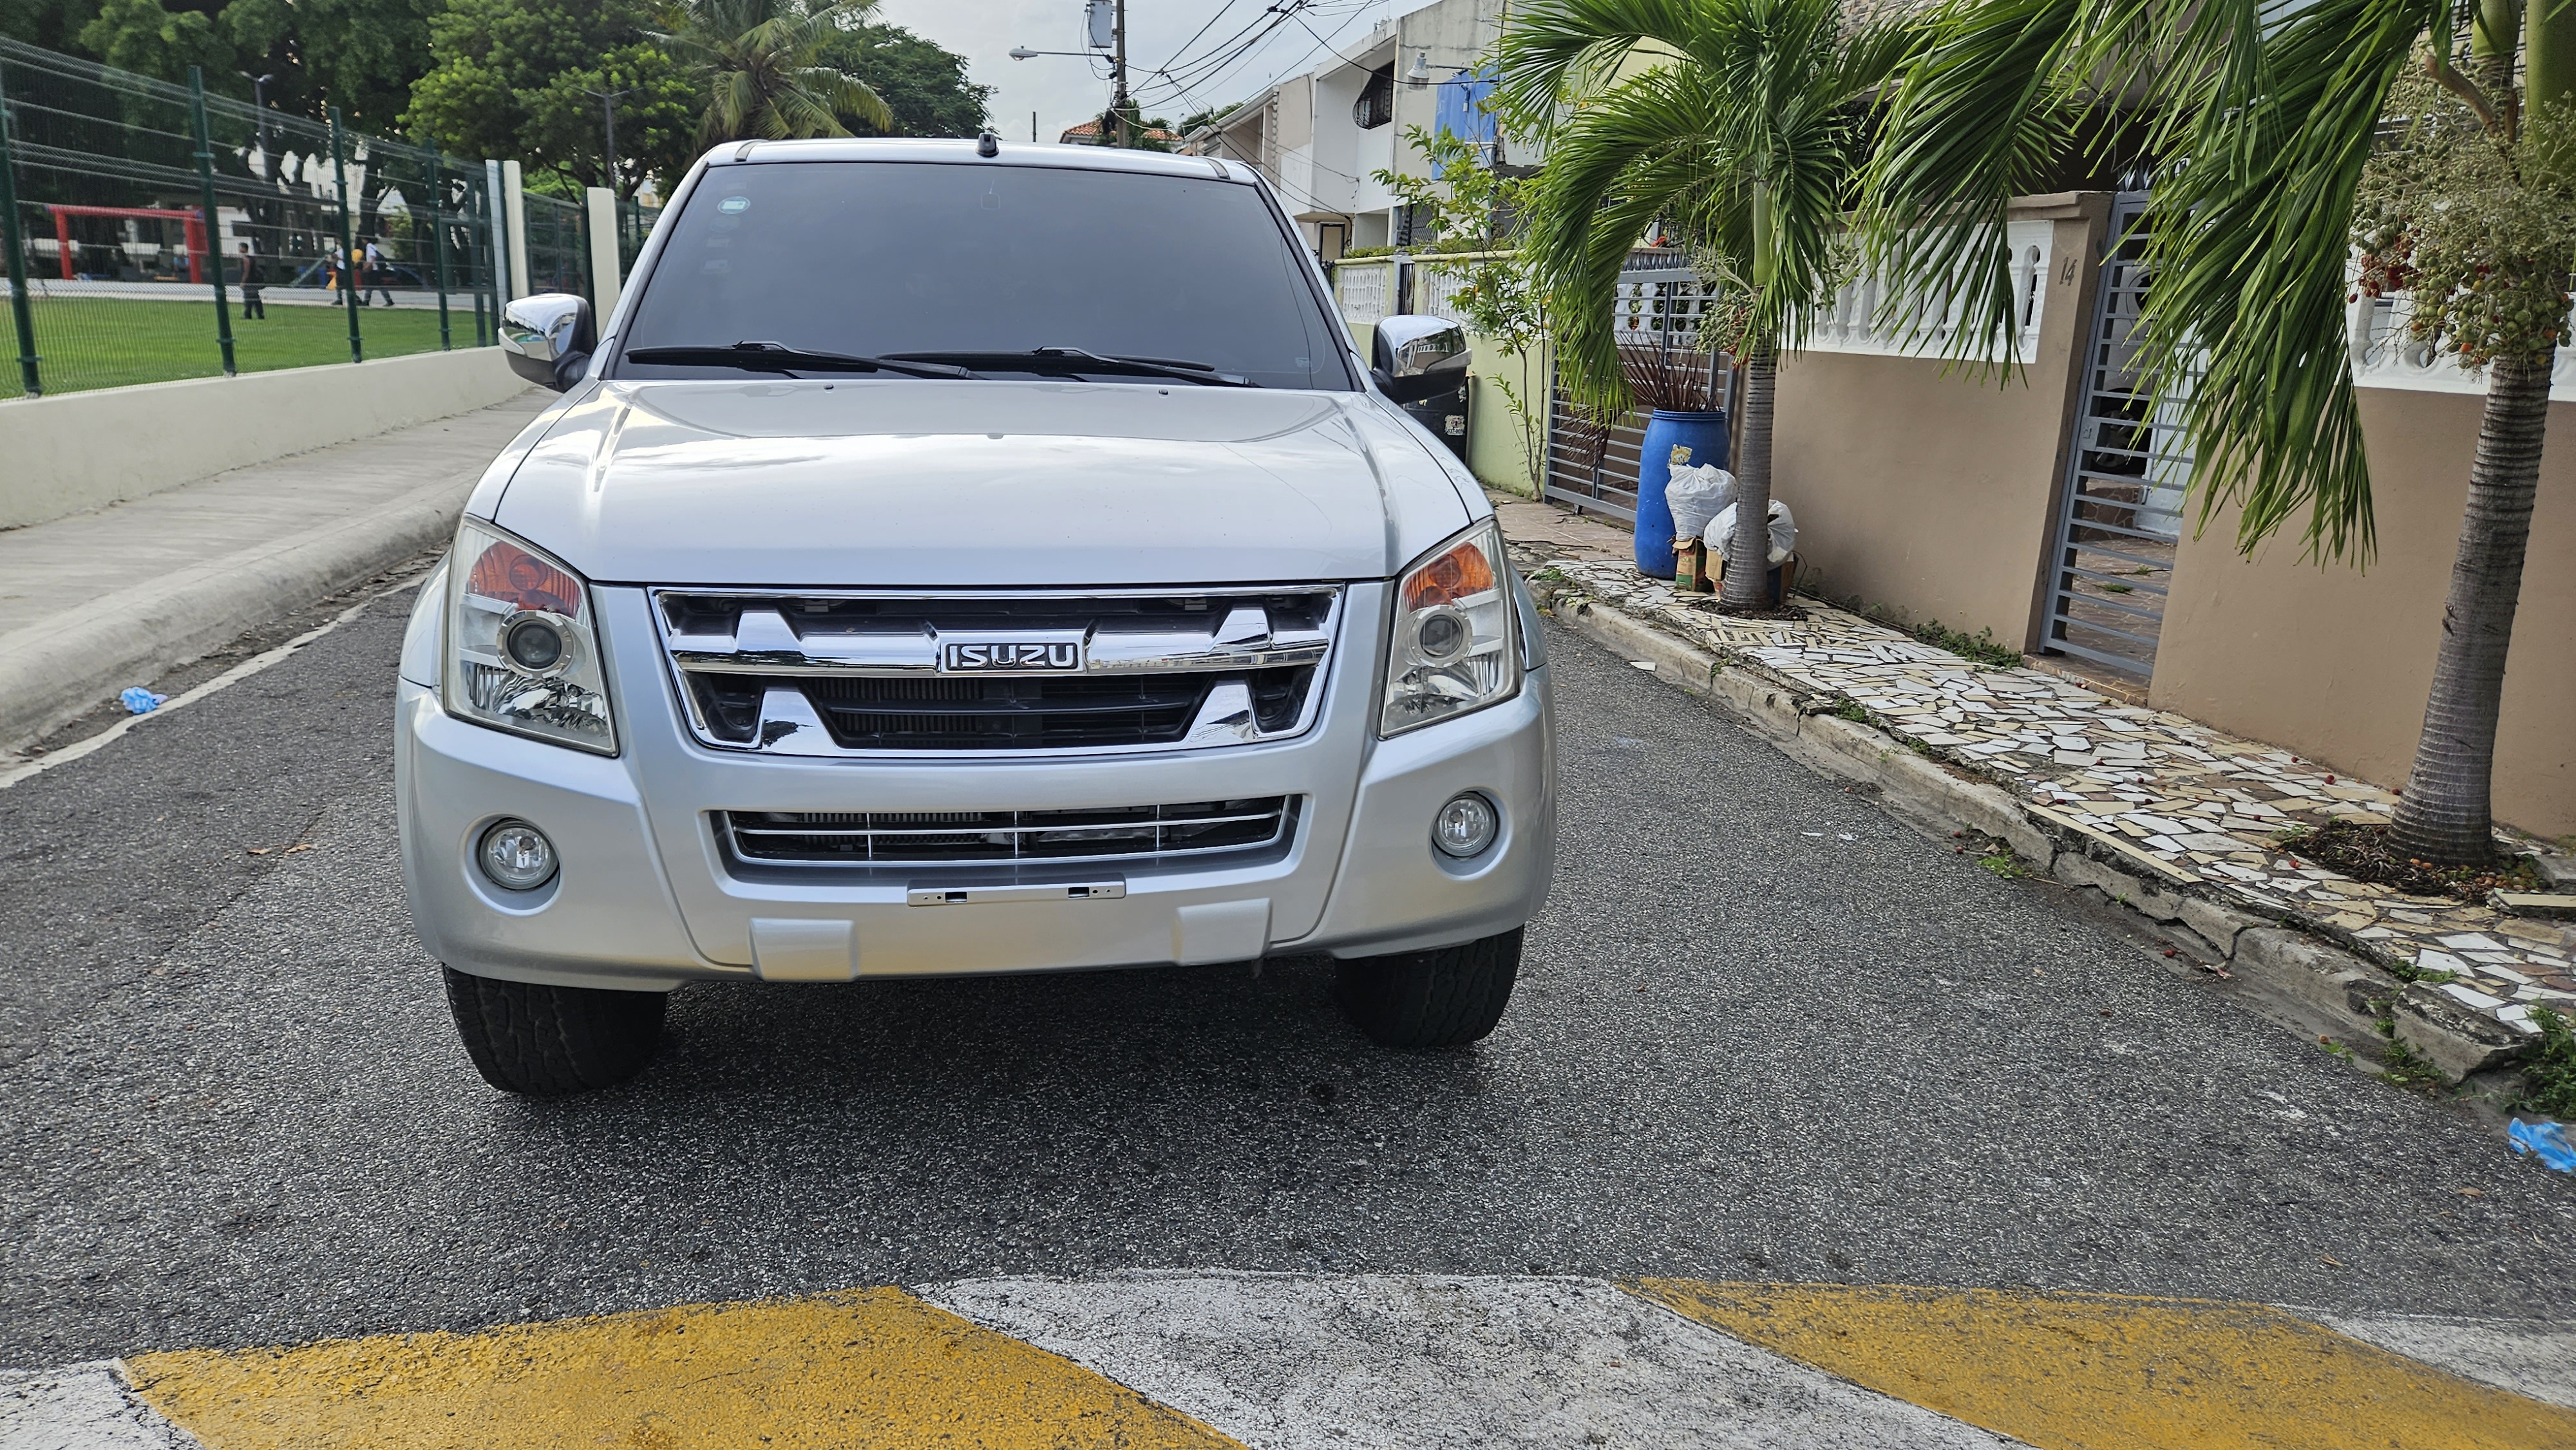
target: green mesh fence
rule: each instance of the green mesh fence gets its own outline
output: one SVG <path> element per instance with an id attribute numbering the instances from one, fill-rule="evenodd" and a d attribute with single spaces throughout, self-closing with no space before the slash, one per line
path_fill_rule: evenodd
<path id="1" fill-rule="evenodd" d="M 641 252 L 661 214 L 661 207 L 649 207 L 634 199 L 621 199 L 618 204 L 620 227 L 619 247 L 621 276 L 631 276 Z"/>
<path id="2" fill-rule="evenodd" d="M 9 353 L 17 365 L 0 369 L 0 398 L 384 357 L 493 341 L 494 279 L 484 167 L 316 120 L 241 103 L 0 38 L 0 136 L 8 151 L 0 255 L 9 262 Z"/>
<path id="3" fill-rule="evenodd" d="M 595 301 L 590 280 L 587 210 L 583 205 L 527 191 L 523 193 L 527 262 L 527 277 L 530 293 L 571 293 Z"/>

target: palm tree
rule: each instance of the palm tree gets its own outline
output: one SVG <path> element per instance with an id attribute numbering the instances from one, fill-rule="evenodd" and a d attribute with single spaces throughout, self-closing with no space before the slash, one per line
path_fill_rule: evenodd
<path id="1" fill-rule="evenodd" d="M 876 91 L 858 79 L 820 61 L 830 43 L 874 9 L 878 0 L 675 0 L 665 15 L 666 31 L 655 35 L 684 67 L 703 77 L 710 89 L 700 128 L 700 145 L 711 146 L 734 140 L 848 136 L 842 117 L 855 117 L 880 132 L 892 129 L 892 112 Z"/>
<path id="2" fill-rule="evenodd" d="M 1724 274 L 1724 331 L 1746 367 L 1743 413 L 1732 441 L 1738 518 L 1720 603 L 1725 609 L 1756 609 L 1765 600 L 1776 358 L 1801 346 L 1815 309 L 1835 293 L 1839 241 L 1866 149 L 1867 101 L 1902 57 L 1909 29 L 1873 21 L 1847 25 L 1840 0 L 1536 0 L 1512 19 L 1500 41 L 1497 109 L 1519 126 L 1545 132 L 1549 158 L 1523 233 L 1526 256 L 1558 322 L 1558 353 L 1570 392 L 1589 408 L 1615 416 L 1631 404 L 1611 323 L 1616 280 L 1631 247 L 1659 220 L 1691 243 L 1706 269 Z"/>
<path id="3" fill-rule="evenodd" d="M 2366 562 L 2374 549 L 2369 472 L 2346 346 L 2355 242 L 2366 252 L 2362 286 L 2412 291 L 2416 336 L 2487 370 L 2487 394 L 2423 732 L 2391 831 L 2406 855 L 2450 865 L 2492 858 L 2490 776 L 2501 691 L 2536 487 L 2552 363 L 2568 322 L 2570 261 L 2576 259 L 2575 7 L 2558 0 L 2339 0 L 2293 9 L 2264 0 L 1951 0 L 1889 104 L 1869 184 L 1875 253 L 1916 265 L 1981 265 L 2002 247 L 2002 204 L 2114 103 L 2140 121 L 2162 177 L 2147 211 L 2146 370 L 2160 399 L 2176 408 L 2193 455 L 2202 526 L 2228 504 L 2240 508 L 2237 544 L 2247 553 L 2304 509 L 2308 556 Z M 1976 345 L 1992 347 L 2008 322 L 1979 314 Z"/>

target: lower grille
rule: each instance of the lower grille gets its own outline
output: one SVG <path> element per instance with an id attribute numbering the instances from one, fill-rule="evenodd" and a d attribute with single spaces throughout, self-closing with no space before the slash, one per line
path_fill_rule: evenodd
<path id="1" fill-rule="evenodd" d="M 1263 849 L 1283 842 L 1295 819 L 1295 797 L 1263 797 L 1156 806 L 1070 810 L 975 812 L 718 812 L 717 823 L 735 855 L 747 861 L 807 865 L 960 866 L 1117 861 L 1127 863 Z"/>

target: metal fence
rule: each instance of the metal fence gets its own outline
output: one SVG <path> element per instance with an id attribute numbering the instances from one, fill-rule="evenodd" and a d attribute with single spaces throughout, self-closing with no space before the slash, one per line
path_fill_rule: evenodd
<path id="1" fill-rule="evenodd" d="M 1586 414 L 1560 385 L 1552 389 L 1545 477 L 1541 496 L 1583 511 L 1634 523 L 1647 413 L 1641 409 L 1612 420 Z M 1699 328 L 1715 297 L 1678 251 L 1634 250 L 1618 280 L 1612 312 L 1623 357 L 1635 349 L 1651 349 L 1682 365 L 1709 369 L 1709 391 L 1717 392 L 1718 370 L 1732 361 L 1699 348 Z"/>
<path id="2" fill-rule="evenodd" d="M 620 277 L 631 275 L 644 245 L 658 221 L 662 209 L 657 206 L 648 207 L 637 199 L 622 199 L 618 202 Z"/>
<path id="3" fill-rule="evenodd" d="M 14 367 L 0 368 L 0 398 L 398 355 L 493 342 L 498 287 L 485 167 L 320 120 L 279 112 L 32 47 L 0 37 L 0 257 L 6 260 Z"/>
<path id="4" fill-rule="evenodd" d="M 578 203 L 530 191 L 523 194 L 528 289 L 532 294 L 571 293 L 598 302 L 592 286 L 587 208 Z"/>

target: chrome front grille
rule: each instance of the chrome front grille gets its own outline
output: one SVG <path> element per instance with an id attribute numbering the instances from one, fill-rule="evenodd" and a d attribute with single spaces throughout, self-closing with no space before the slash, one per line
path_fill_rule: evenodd
<path id="1" fill-rule="evenodd" d="M 733 856 L 748 862 L 797 865 L 945 867 L 1114 862 L 1133 865 L 1168 859 L 1262 850 L 1282 844 L 1296 819 L 1296 798 L 1275 796 L 1156 806 L 1066 810 L 969 812 L 717 812 L 717 827 Z"/>
<path id="2" fill-rule="evenodd" d="M 1311 725 L 1339 617 L 1340 591 L 1311 587 L 1125 593 L 899 594 L 858 591 L 780 593 L 669 589 L 654 591 L 656 620 L 695 734 L 710 746 L 772 754 L 810 756 L 1098 752 L 1206 748 L 1296 736 Z"/>

